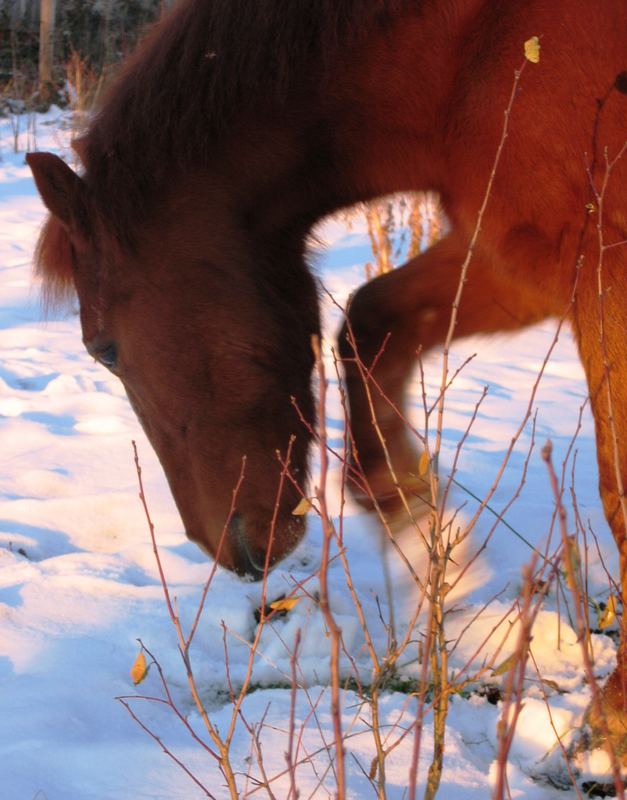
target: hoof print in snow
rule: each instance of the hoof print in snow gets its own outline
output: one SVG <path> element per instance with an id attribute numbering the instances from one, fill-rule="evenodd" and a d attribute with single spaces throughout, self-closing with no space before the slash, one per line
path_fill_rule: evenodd
<path id="1" fill-rule="evenodd" d="M 287 616 L 288 610 L 287 608 L 276 608 L 276 604 L 284 600 L 286 596 L 283 594 L 274 601 L 265 605 L 263 608 L 263 617 L 265 621 L 269 618 L 275 619 Z M 254 610 L 254 616 L 256 624 L 260 624 L 262 616 L 262 608 L 260 607 Z"/>
<path id="2" fill-rule="evenodd" d="M 263 615 L 264 620 L 270 618 L 276 619 L 281 617 L 285 617 L 300 600 L 301 596 L 292 596 L 288 597 L 281 595 L 275 600 L 265 606 Z M 254 611 L 255 621 L 259 624 L 262 616 L 260 607 Z"/>
<path id="3" fill-rule="evenodd" d="M 580 786 L 586 797 L 594 797 L 603 798 L 616 796 L 616 789 L 614 783 L 591 781 L 584 781 Z"/>
<path id="4" fill-rule="evenodd" d="M 494 684 L 486 684 L 476 690 L 476 694 L 481 697 L 484 697 L 492 705 L 497 705 L 503 698 L 501 687 Z"/>

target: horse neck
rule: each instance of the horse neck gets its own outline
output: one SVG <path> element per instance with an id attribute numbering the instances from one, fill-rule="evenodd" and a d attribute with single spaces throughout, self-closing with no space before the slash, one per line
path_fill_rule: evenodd
<path id="1" fill-rule="evenodd" d="M 410 190 L 444 190 L 445 158 L 442 134 L 448 101 L 455 81 L 455 44 L 485 0 L 424 0 L 423 11 L 401 14 L 391 27 L 375 31 L 341 56 L 336 76 L 325 91 L 316 95 L 294 92 L 282 108 L 248 109 L 237 116 L 222 142 L 217 143 L 212 180 L 207 183 L 212 193 L 216 175 L 226 197 L 256 241 L 280 231 L 305 232 L 321 217 L 343 207 L 389 193 Z"/>
<path id="2" fill-rule="evenodd" d="M 463 39 L 486 4 L 486 0 L 426 0 L 418 5 L 419 11 L 410 10 L 400 15 L 388 31 L 376 31 L 352 56 L 346 72 L 329 98 L 330 114 L 336 129 L 337 152 L 341 154 L 343 177 L 354 192 L 353 201 L 365 200 L 388 193 L 412 190 L 445 191 L 443 183 L 446 170 L 445 131 L 451 115 L 451 102 L 455 94 Z"/>

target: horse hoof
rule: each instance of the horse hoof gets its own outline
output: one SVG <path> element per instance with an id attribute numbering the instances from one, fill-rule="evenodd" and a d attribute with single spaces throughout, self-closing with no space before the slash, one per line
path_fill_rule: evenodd
<path id="1" fill-rule="evenodd" d="M 362 474 L 360 482 L 364 485 L 363 489 L 353 486 L 351 493 L 353 498 L 365 511 L 383 514 L 386 523 L 398 526 L 409 523 L 414 513 L 421 517 L 428 513 L 432 506 L 430 485 L 428 478 L 424 478 L 409 472 L 396 473 L 397 484 L 386 465 L 376 469 L 368 469 L 366 482 Z M 360 475 L 360 470 L 356 467 L 356 472 Z"/>

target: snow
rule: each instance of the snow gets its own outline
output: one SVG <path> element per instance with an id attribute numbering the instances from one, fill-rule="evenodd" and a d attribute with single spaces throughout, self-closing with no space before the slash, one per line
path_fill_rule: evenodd
<path id="1" fill-rule="evenodd" d="M 31 268 L 32 253 L 44 212 L 21 153 L 13 153 L 9 121 L 0 119 L 0 619 L 1 797 L 7 800 L 125 800 L 129 797 L 190 800 L 206 795 L 131 718 L 116 696 L 163 696 L 158 672 L 153 666 L 143 684 L 134 688 L 129 672 L 141 642 L 156 656 L 186 722 L 212 748 L 189 693 L 174 629 L 169 621 L 138 489 L 130 440 L 138 442 L 146 493 L 169 586 L 185 631 L 189 631 L 212 563 L 186 539 L 164 477 L 116 379 L 92 361 L 82 347 L 77 315 L 44 321 Z M 334 781 L 325 744 L 334 740 L 329 687 L 329 638 L 316 598 L 322 537 L 319 521 L 310 513 L 308 535 L 295 552 L 268 577 L 267 601 L 294 592 L 301 598 L 293 610 L 264 626 L 252 666 L 253 692 L 244 698 L 230 750 L 241 796 L 263 797 L 249 727 L 255 727 L 274 796 L 288 798 L 290 782 L 286 767 L 290 713 L 294 718 L 294 758 L 301 797 L 332 798 Z M 550 436 L 558 473 L 574 434 L 587 391 L 573 342 L 564 329 L 535 396 L 536 442 L 520 496 L 494 531 L 485 553 L 459 584 L 448 623 L 452 671 L 484 671 L 483 682 L 501 683 L 485 665 L 499 666 L 515 648 L 518 626 L 514 605 L 520 591 L 522 569 L 532 556 L 530 544 L 544 552 L 555 506 L 538 448 Z M 484 386 L 489 390 L 460 457 L 453 508 L 463 503 L 467 519 L 487 491 L 526 409 L 541 364 L 553 339 L 556 324 L 547 321 L 517 336 L 456 341 L 452 356 L 453 370 L 475 353 L 448 393 L 443 463 L 449 466 Z M 589 700 L 577 638 L 564 607 L 550 591 L 535 624 L 524 702 L 507 772 L 512 798 L 576 797 L 574 791 L 553 790 L 546 776 L 569 782 L 553 728 L 563 736 L 578 728 Z M 190 653 L 200 692 L 213 723 L 224 734 L 232 722 L 229 682 L 237 689 L 246 676 L 263 588 L 217 569 Z M 499 707 L 474 691 L 451 697 L 441 795 L 448 800 L 486 798 L 495 780 Z M 344 540 L 351 574 L 378 654 L 385 654 L 389 613 L 378 529 L 348 498 L 343 514 Z M 599 550 L 589 534 L 587 573 L 591 598 L 607 600 L 610 574 L 617 575 L 617 556 L 599 502 L 592 422 L 586 407 L 576 442 L 575 488 L 580 516 L 597 538 Z M 341 305 L 363 278 L 363 265 L 371 256 L 361 225 L 330 220 L 321 227 L 312 261 L 325 286 Z M 130 707 L 216 799 L 229 796 L 215 761 L 168 708 L 147 700 L 134 700 Z M 388 744 L 401 740 L 385 761 L 388 799 L 405 798 L 414 737 L 402 735 L 416 717 L 416 696 L 391 688 L 383 694 L 379 710 L 382 734 Z M 353 686 L 342 691 L 342 725 L 346 736 L 349 798 L 376 797 L 368 775 L 374 754 L 369 709 Z M 329 568 L 331 605 L 353 665 L 342 655 L 342 673 L 368 682 L 372 666 L 342 565 L 337 557 Z M 502 480 L 464 553 L 470 558 L 518 487 L 532 438 L 529 424 L 513 453 Z M 54 150 L 70 160 L 68 119 L 55 110 L 23 124 L 22 145 Z M 340 312 L 328 301 L 324 308 L 327 372 L 331 382 L 327 426 L 330 443 L 340 448 L 344 421 L 330 351 Z M 417 590 L 391 554 L 397 622 L 401 630 L 413 608 Z M 609 636 L 592 635 L 596 672 L 601 678 L 611 672 L 615 648 Z M 433 742 L 430 713 L 423 727 L 419 781 L 424 783 Z M 439 386 L 439 359 L 432 355 L 425 364 L 427 389 L 434 398 Z M 416 646 L 407 648 L 400 677 L 416 678 L 419 669 Z M 332 466 L 329 500 L 337 516 L 341 503 L 339 465 Z M 586 770 L 608 772 L 602 756 L 594 754 Z M 414 422 L 420 424 L 421 400 L 415 384 Z M 572 456 L 564 472 L 569 496 Z M 291 700 L 292 669 L 300 687 Z M 296 660 L 292 657 L 298 631 L 301 640 Z"/>

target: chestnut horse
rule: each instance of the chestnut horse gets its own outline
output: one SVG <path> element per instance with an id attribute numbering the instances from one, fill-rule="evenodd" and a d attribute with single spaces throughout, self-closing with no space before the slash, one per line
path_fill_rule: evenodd
<path id="1" fill-rule="evenodd" d="M 80 177 L 53 154 L 36 153 L 27 158 L 50 216 L 39 243 L 38 264 L 51 302 L 77 292 L 84 343 L 90 353 L 118 376 L 162 463 L 189 536 L 215 555 L 245 455 L 245 476 L 218 560 L 228 568 L 259 577 L 266 557 L 270 524 L 275 531 L 269 561 L 280 559 L 301 537 L 304 527 L 291 513 L 300 498 L 298 488 L 287 482 L 275 509 L 280 470 L 276 450 L 286 453 L 291 435 L 291 472 L 301 489 L 306 479 L 309 437 L 290 400 L 294 397 L 304 417 L 313 419 L 311 336 L 320 330 L 316 286 L 305 260 L 307 234 L 318 219 L 343 206 L 393 192 L 427 189 L 438 192 L 450 223 L 450 233 L 426 253 L 358 290 L 350 309 L 350 321 L 362 361 L 369 363 L 390 334 L 374 373 L 386 396 L 400 408 L 417 349 L 428 350 L 445 340 L 453 298 L 501 137 L 514 75 L 523 62 L 523 43 L 535 34 L 541 38 L 541 61 L 526 66 L 509 117 L 509 127 L 459 309 L 456 336 L 516 330 L 554 314 L 570 318 L 587 376 L 597 435 L 601 498 L 620 553 L 623 595 L 627 586 L 626 510 L 627 452 L 627 156 L 620 158 L 627 136 L 627 10 L 626 0 L 501 0 L 188 0 L 180 0 L 126 63 L 78 146 L 85 170 Z M 355 447 L 374 492 L 394 513 L 393 489 L 350 349 L 341 336 Z M 414 477 L 417 457 L 389 404 L 375 397 L 376 411 L 401 482 L 411 491 L 422 489 Z M 627 648 L 622 647 L 604 697 L 623 717 Z"/>

